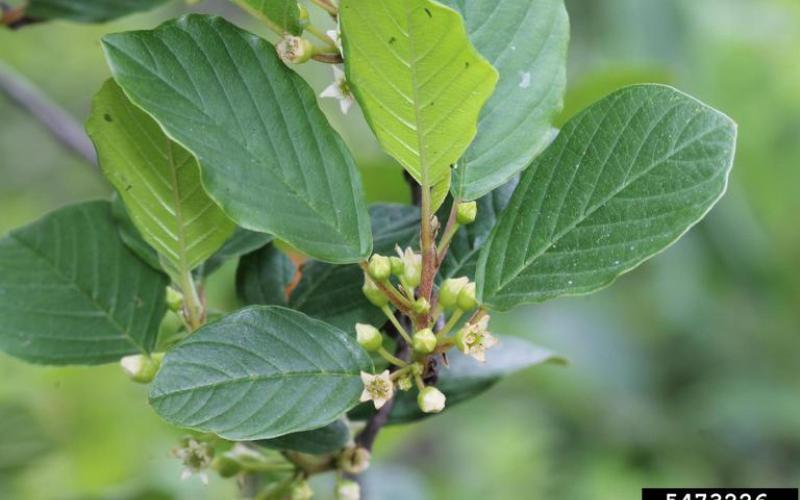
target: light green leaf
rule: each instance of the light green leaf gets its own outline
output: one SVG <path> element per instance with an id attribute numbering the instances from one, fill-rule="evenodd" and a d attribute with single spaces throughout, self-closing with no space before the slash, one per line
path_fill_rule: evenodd
<path id="1" fill-rule="evenodd" d="M 674 89 L 658 85 L 642 85 L 625 88 L 599 101 L 566 124 L 558 138 L 523 175 L 509 205 L 480 254 L 477 277 L 479 299 L 491 309 L 506 310 L 523 303 L 539 302 L 563 295 L 585 294 L 603 288 L 618 277 L 669 246 L 705 215 L 725 191 L 735 149 L 736 126 L 727 116 Z"/>
<path id="2" fill-rule="evenodd" d="M 352 332 L 356 322 L 378 325 L 386 321 L 384 314 L 366 299 L 362 291 L 364 279 L 362 269 L 356 265 L 338 266 L 311 260 L 302 267 L 302 276 L 290 299 L 290 306 L 311 316 L 323 320 L 348 332 Z M 370 206 L 370 212 L 373 228 L 375 251 L 384 255 L 393 254 L 395 245 L 406 246 L 417 239 L 419 228 L 419 211 L 415 206 L 383 204 Z"/>
<path id="3" fill-rule="evenodd" d="M 443 279 L 466 276 L 471 280 L 475 280 L 476 268 L 480 251 L 494 227 L 501 212 L 507 205 L 519 180 L 515 178 L 488 194 L 477 200 L 478 210 L 477 218 L 473 223 L 463 227 L 456 233 L 451 242 L 446 258 L 442 264 L 438 278 Z M 451 205 L 447 202 L 440 212 L 440 220 L 444 220 L 448 217 Z"/>
<path id="4" fill-rule="evenodd" d="M 218 250 L 233 233 L 235 225 L 209 197 L 201 184 L 199 166 L 191 154 L 166 136 L 157 123 L 139 108 L 132 104 L 113 80 L 108 80 L 95 98 L 87 130 L 96 147 L 102 169 L 125 203 L 132 221 L 142 236 L 159 254 L 166 270 L 177 283 L 181 277 L 201 264 Z"/>
<path id="5" fill-rule="evenodd" d="M 12 232 L 0 241 L 0 348 L 12 355 L 31 362 L 62 365 L 67 364 L 97 364 L 115 361 L 127 354 L 150 352 L 155 344 L 160 322 L 165 312 L 165 297 L 166 277 L 137 258 L 121 241 L 113 222 L 109 203 L 97 201 L 74 205 L 58 210 L 27 226 Z"/>
<path id="6" fill-rule="evenodd" d="M 295 278 L 296 267 L 288 256 L 276 248 L 273 243 L 245 256 L 240 259 L 236 274 L 236 285 L 237 295 L 244 304 L 277 305 L 287 306 L 287 288 Z"/>
<path id="7" fill-rule="evenodd" d="M 273 24 L 282 29 L 286 32 L 293 35 L 300 35 L 303 31 L 303 27 L 300 21 L 300 9 L 297 0 L 235 0 L 237 4 L 257 17 L 266 19 L 269 23 Z"/>
<path id="8" fill-rule="evenodd" d="M 481 363 L 457 351 L 451 351 L 448 355 L 448 366 L 442 366 L 439 371 L 439 377 L 436 385 L 447 397 L 446 410 L 458 404 L 481 394 L 492 387 L 503 378 L 532 367 L 544 364 L 566 364 L 566 359 L 548 350 L 535 345 L 520 337 L 497 336 L 499 343 L 487 352 L 486 363 Z M 408 392 L 399 392 L 390 417 L 390 424 L 406 423 L 430 416 L 420 411 L 416 400 L 418 391 L 412 390 Z M 368 418 L 374 411 L 366 403 L 355 408 L 350 414 L 351 418 L 358 419 Z"/>
<path id="9" fill-rule="evenodd" d="M 296 433 L 289 434 L 273 439 L 256 441 L 257 445 L 272 449 L 297 451 L 309 454 L 323 454 L 335 452 L 344 448 L 350 439 L 351 434 L 347 424 L 342 420 L 337 420 L 322 428 Z"/>
<path id="10" fill-rule="evenodd" d="M 66 19 L 79 22 L 90 23 L 104 22 L 137 12 L 148 10 L 165 3 L 168 0 L 30 0 L 25 9 L 27 15 L 36 19 Z"/>
<path id="11" fill-rule="evenodd" d="M 120 237 L 125 245 L 136 255 L 156 270 L 163 272 L 159 256 L 155 249 L 146 242 L 142 237 L 140 233 L 133 223 L 122 199 L 116 193 L 112 195 L 111 206 L 112 216 Z"/>
<path id="12" fill-rule="evenodd" d="M 197 156 L 201 165 L 203 184 L 211 197 L 242 227 L 272 234 L 318 259 L 338 263 L 356 262 L 368 256 L 371 249 L 368 218 L 354 161 L 338 134 L 334 131 L 319 108 L 313 91 L 301 77 L 283 65 L 269 43 L 217 17 L 191 15 L 167 23 L 154 30 L 107 35 L 102 41 L 114 77 L 131 100 L 156 119 L 169 136 Z"/>
<path id="13" fill-rule="evenodd" d="M 474 201 L 507 182 L 510 178 L 527 167 L 531 162 L 550 142 L 553 134 L 552 123 L 562 108 L 566 82 L 566 61 L 569 36 L 569 21 L 563 0 L 443 0 L 445 4 L 451 6 L 463 15 L 471 41 L 482 55 L 488 59 L 500 73 L 500 79 L 496 90 L 483 109 L 479 119 L 477 136 L 454 170 L 452 192 L 455 197 Z"/>
<path id="14" fill-rule="evenodd" d="M 497 72 L 471 45 L 461 16 L 454 10 L 429 0 L 341 0 L 340 17 L 348 81 L 383 149 L 399 161 L 424 188 L 435 187 L 436 209 L 444 199 L 450 182 L 451 166 L 460 158 L 476 134 L 478 114 L 493 91 L 498 78 Z"/>
<path id="15" fill-rule="evenodd" d="M 200 329 L 167 354 L 151 389 L 150 400 L 157 413 L 170 422 L 178 426 L 213 432 L 226 439 L 237 440 L 267 439 L 291 433 L 315 429 L 333 422 L 356 403 L 363 388 L 359 375 L 360 371 L 372 371 L 371 361 L 355 340 L 336 328 L 295 311 L 278 307 L 253 306 L 236 312 Z"/>

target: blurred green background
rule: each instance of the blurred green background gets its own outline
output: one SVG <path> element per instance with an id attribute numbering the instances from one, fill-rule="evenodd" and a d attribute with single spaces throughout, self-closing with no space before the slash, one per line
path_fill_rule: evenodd
<path id="1" fill-rule="evenodd" d="M 738 154 L 728 195 L 703 223 L 668 251 L 602 293 L 520 309 L 493 321 L 494 331 L 527 337 L 570 358 L 569 367 L 542 367 L 506 380 L 488 393 L 424 423 L 385 431 L 376 447 L 377 460 L 365 487 L 376 499 L 636 499 L 642 486 L 797 486 L 800 482 L 800 193 L 800 2 L 791 0 L 568 0 L 573 36 L 570 54 L 570 86 L 564 118 L 625 83 L 656 81 L 673 84 L 731 115 L 740 125 Z M 212 478 L 210 487 L 179 479 L 180 465 L 168 454 L 180 433 L 165 424 L 147 407 L 145 389 L 129 383 L 115 365 L 95 369 L 32 367 L 0 353 L 0 499 L 227 499 L 236 496 L 230 482 Z M 34 121 L 0 95 L 0 233 L 38 218 L 43 212 L 79 200 L 109 196 L 110 188 L 96 172 L 64 150 Z M 81 121 L 88 115 L 91 98 L 108 74 L 98 42 L 103 33 L 151 26 L 188 8 L 176 5 L 97 27 L 58 22 L 0 34 L 0 60 L 30 78 Z M 357 111 L 343 119 L 333 101 L 322 105 L 358 156 L 370 200 L 406 201 L 408 195 L 398 167 L 381 155 Z M 212 282 L 212 299 L 220 306 L 235 307 L 230 264 Z M 222 0 L 195 5 L 190 9 L 222 13 L 237 22 L 261 30 Z M 300 70 L 320 91 L 331 79 L 328 67 L 308 64 Z"/>

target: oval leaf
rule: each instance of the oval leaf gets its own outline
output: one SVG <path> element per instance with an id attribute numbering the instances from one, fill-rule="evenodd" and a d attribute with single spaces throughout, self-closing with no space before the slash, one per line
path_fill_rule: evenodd
<path id="1" fill-rule="evenodd" d="M 35 363 L 58 364 L 97 364 L 115 361 L 128 354 L 151 352 L 155 344 L 160 322 L 165 312 L 165 288 L 168 283 L 166 277 L 136 257 L 121 241 L 113 222 L 109 203 L 98 201 L 75 205 L 58 210 L 27 226 L 12 232 L 0 241 L 0 348 L 12 355 Z"/>
<path id="2" fill-rule="evenodd" d="M 108 80 L 94 99 L 92 114 L 87 124 L 87 130 L 96 147 L 102 169 L 125 203 L 129 215 L 142 236 L 160 255 L 165 269 L 177 282 L 183 274 L 194 269 L 215 253 L 233 233 L 235 225 L 205 192 L 201 183 L 199 165 L 191 154 L 166 136 L 157 123 L 139 108 L 132 104 L 113 80 Z"/>
<path id="3" fill-rule="evenodd" d="M 616 278 L 669 246 L 705 215 L 725 191 L 735 149 L 736 126 L 727 116 L 674 89 L 658 85 L 638 85 L 621 90 L 596 103 L 570 121 L 547 151 L 524 173 L 510 203 L 481 253 L 477 276 L 479 299 L 488 307 L 504 311 L 523 303 L 539 302 L 562 295 L 585 294 L 607 286 Z"/>
<path id="4" fill-rule="evenodd" d="M 253 306 L 236 312 L 202 328 L 167 354 L 151 389 L 150 400 L 157 413 L 170 422 L 179 426 L 213 432 L 227 439 L 236 440 L 268 439 L 290 433 L 314 429 L 329 424 L 355 404 L 363 388 L 359 375 L 360 371 L 371 371 L 371 361 L 355 340 L 334 327 L 291 310 L 278 307 Z"/>
<path id="5" fill-rule="evenodd" d="M 497 89 L 481 112 L 476 137 L 453 171 L 453 195 L 459 199 L 475 200 L 507 182 L 513 176 L 526 168 L 535 157 L 544 150 L 551 140 L 553 121 L 562 108 L 566 82 L 566 64 L 569 35 L 569 20 L 563 0 L 443 0 L 445 4 L 459 11 L 464 18 L 470 39 L 477 49 L 498 70 L 500 77 Z"/>
<path id="6" fill-rule="evenodd" d="M 269 244 L 260 249 L 241 258 L 236 273 L 236 286 L 237 294 L 242 302 L 248 305 L 254 304 L 265 305 L 287 305 L 287 288 L 293 282 L 297 268 L 288 256 L 276 248 L 274 244 Z"/>
<path id="7" fill-rule="evenodd" d="M 342 0 L 340 10 L 347 77 L 370 125 L 384 150 L 399 161 L 424 188 L 436 187 L 437 208 L 446 195 L 450 180 L 450 167 L 460 158 L 476 134 L 478 114 L 493 91 L 498 78 L 497 72 L 470 44 L 462 18 L 456 11 L 430 0 Z"/>
<path id="8" fill-rule="evenodd" d="M 371 249 L 369 222 L 354 161 L 340 137 L 332 128 L 318 106 L 313 91 L 301 77 L 284 66 L 269 43 L 217 17 L 190 15 L 151 30 L 114 34 L 103 38 L 103 45 L 114 77 L 132 101 L 153 116 L 174 140 L 196 155 L 200 161 L 204 185 L 210 195 L 230 217 L 245 228 L 270 233 L 318 259 L 338 263 L 356 262 L 368 256 Z"/>
<path id="9" fill-rule="evenodd" d="M 337 420 L 322 428 L 296 433 L 289 434 L 276 438 L 256 441 L 257 445 L 272 449 L 297 451 L 309 454 L 323 454 L 335 452 L 345 447 L 350 440 L 351 434 L 347 424 L 342 420 Z"/>

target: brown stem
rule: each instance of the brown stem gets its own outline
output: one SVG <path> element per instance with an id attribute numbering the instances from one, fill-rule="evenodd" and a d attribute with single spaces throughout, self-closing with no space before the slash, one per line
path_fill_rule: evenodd
<path id="1" fill-rule="evenodd" d="M 324 53 L 319 53 L 312 56 L 312 59 L 316 61 L 331 64 L 340 64 L 344 62 L 341 54 L 337 53 L 326 54 Z"/>

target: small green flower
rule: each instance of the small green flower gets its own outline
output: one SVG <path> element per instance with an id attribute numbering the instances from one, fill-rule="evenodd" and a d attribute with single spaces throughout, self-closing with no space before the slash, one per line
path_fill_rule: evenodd
<path id="1" fill-rule="evenodd" d="M 476 324 L 468 324 L 458 332 L 455 339 L 456 347 L 465 354 L 481 362 L 485 362 L 485 354 L 487 350 L 497 344 L 497 339 L 487 330 L 490 317 L 488 315 L 483 317 Z"/>
<path id="2" fill-rule="evenodd" d="M 379 409 L 386 404 L 387 401 L 391 400 L 394 394 L 394 385 L 391 379 L 389 370 L 385 370 L 381 374 L 375 375 L 361 371 L 361 378 L 364 385 L 364 389 L 360 398 L 361 402 L 373 401 L 375 409 Z"/>

